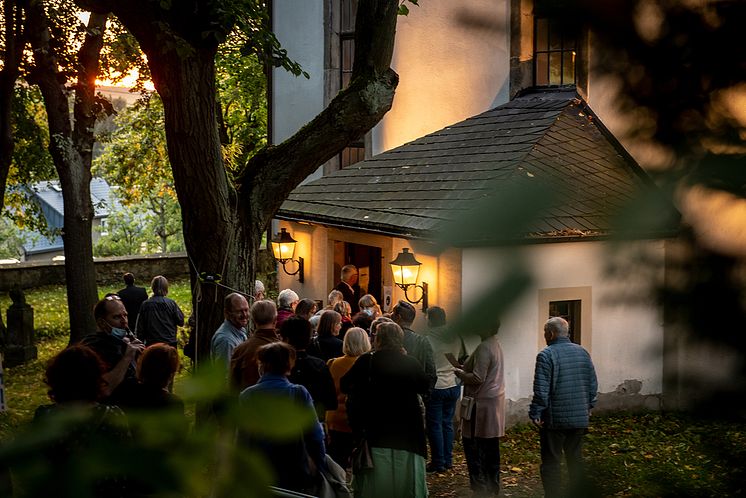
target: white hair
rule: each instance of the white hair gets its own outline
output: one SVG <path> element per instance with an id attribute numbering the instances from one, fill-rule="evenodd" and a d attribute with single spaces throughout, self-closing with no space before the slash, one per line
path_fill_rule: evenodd
<path id="1" fill-rule="evenodd" d="M 255 280 L 254 288 L 254 292 L 256 293 L 260 292 L 264 293 L 265 291 L 265 287 L 263 283 L 259 280 Z"/>
<path id="2" fill-rule="evenodd" d="M 569 326 L 568 322 L 564 319 L 560 317 L 551 317 L 546 321 L 544 328 L 545 331 L 552 331 L 559 337 L 565 337 L 569 336 Z"/>
<path id="3" fill-rule="evenodd" d="M 293 302 L 299 301 L 299 297 L 297 293 L 290 289 L 283 289 L 279 294 L 277 299 L 279 307 L 291 307 Z"/>

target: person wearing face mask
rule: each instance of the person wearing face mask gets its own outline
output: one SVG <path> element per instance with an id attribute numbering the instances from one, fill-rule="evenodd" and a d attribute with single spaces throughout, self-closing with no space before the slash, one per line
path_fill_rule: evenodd
<path id="1" fill-rule="evenodd" d="M 94 306 L 94 316 L 97 328 L 96 332 L 85 336 L 80 343 L 93 349 L 102 359 L 106 367 L 106 372 L 103 376 L 104 383 L 103 394 L 103 402 L 108 405 L 129 406 L 134 395 L 137 382 L 136 373 L 136 357 L 144 350 L 144 344 L 135 338 L 128 328 L 128 316 L 124 305 L 119 297 L 115 295 L 108 295 Z"/>

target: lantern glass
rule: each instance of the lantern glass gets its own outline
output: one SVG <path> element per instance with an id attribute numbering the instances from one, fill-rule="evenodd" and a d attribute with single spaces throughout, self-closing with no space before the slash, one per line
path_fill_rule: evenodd
<path id="1" fill-rule="evenodd" d="M 293 259 L 296 243 L 296 242 L 288 232 L 283 228 L 279 234 L 271 241 L 273 252 L 275 259 L 281 262 L 285 262 Z"/>
<path id="2" fill-rule="evenodd" d="M 405 287 L 418 284 L 417 283 L 421 263 L 417 261 L 412 253 L 410 253 L 408 248 L 404 248 L 394 261 L 390 262 L 394 283 L 400 287 L 405 288 Z"/>
<path id="3" fill-rule="evenodd" d="M 394 282 L 399 286 L 403 286 L 416 285 L 419 271 L 419 266 L 400 266 L 391 264 Z"/>

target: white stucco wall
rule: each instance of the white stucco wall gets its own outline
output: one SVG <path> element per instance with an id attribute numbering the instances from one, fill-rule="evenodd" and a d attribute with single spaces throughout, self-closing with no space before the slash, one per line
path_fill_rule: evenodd
<path id="1" fill-rule="evenodd" d="M 392 108 L 373 130 L 373 154 L 380 153 L 507 102 L 509 81 L 509 35 L 505 28 L 509 22 L 509 8 L 507 0 L 472 0 L 465 2 L 434 0 L 420 3 L 419 7 L 410 5 L 410 15 L 399 17 L 392 68 L 401 76 Z"/>
<path id="2" fill-rule="evenodd" d="M 487 110 L 508 101 L 509 51 L 507 25 L 509 12 L 507 0 L 471 0 L 467 3 L 436 0 L 421 3 L 419 7 L 410 4 L 410 14 L 398 18 L 395 51 L 391 67 L 401 76 L 392 108 L 372 134 L 372 154 L 377 154 Z M 300 63 L 311 76 L 310 80 L 293 76 L 282 69 L 273 69 L 272 133 L 274 142 L 279 143 L 312 119 L 324 106 L 324 9 L 322 0 L 276 0 L 273 4 L 273 25 L 277 37 L 292 59 Z"/>
<path id="3" fill-rule="evenodd" d="M 273 0 L 273 30 L 282 47 L 287 50 L 289 57 L 300 64 L 310 77 L 295 76 L 281 68 L 274 68 L 272 72 L 272 102 L 270 102 L 272 115 L 272 137 L 274 143 L 280 143 L 289 137 L 323 110 L 324 92 L 324 10 L 322 0 Z M 320 176 L 319 172 L 312 177 Z"/>
<path id="4" fill-rule="evenodd" d="M 499 337 L 505 354 L 506 392 L 508 399 L 515 400 L 531 397 L 535 356 L 544 345 L 541 329 L 546 316 L 539 316 L 538 294 L 540 289 L 576 287 L 591 287 L 591 336 L 581 340 L 592 355 L 599 381 L 599 393 L 612 392 L 626 380 L 639 380 L 642 384 L 641 394 L 657 394 L 662 392 L 662 360 L 660 352 L 663 344 L 662 318 L 655 300 L 646 297 L 645 290 L 651 276 L 662 279 L 664 242 L 650 242 L 635 244 L 633 249 L 643 248 L 662 263 L 643 275 L 643 269 L 632 265 L 617 276 L 606 275 L 604 268 L 609 258 L 608 245 L 600 242 L 580 242 L 574 243 L 540 244 L 525 247 L 519 256 L 534 275 L 534 283 L 503 318 Z M 463 252 L 463 304 L 465 313 L 471 304 L 510 267 L 516 264 L 506 249 L 470 249 Z"/>

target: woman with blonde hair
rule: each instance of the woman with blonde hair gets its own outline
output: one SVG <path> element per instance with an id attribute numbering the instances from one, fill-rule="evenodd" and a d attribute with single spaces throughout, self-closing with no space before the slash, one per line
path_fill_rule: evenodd
<path id="1" fill-rule="evenodd" d="M 348 330 L 343 340 L 343 350 L 344 356 L 329 360 L 327 364 L 334 381 L 338 402 L 336 410 L 326 412 L 326 424 L 329 436 L 329 443 L 328 452 L 334 460 L 344 468 L 348 467 L 350 456 L 354 447 L 354 440 L 352 432 L 347 420 L 346 401 L 347 396 L 340 391 L 340 380 L 351 368 L 359 356 L 370 351 L 371 347 L 367 333 L 359 327 L 353 327 Z"/>
<path id="2" fill-rule="evenodd" d="M 342 324 L 339 336 L 343 341 L 346 331 L 353 327 L 351 316 L 351 307 L 349 303 L 345 301 L 341 301 L 335 305 L 333 309 L 341 315 Z"/>
<path id="3" fill-rule="evenodd" d="M 372 468 L 353 468 L 353 479 L 356 497 L 404 497 L 423 498 L 427 496 L 425 473 L 426 437 L 418 395 L 427 394 L 430 384 L 424 370 L 416 359 L 407 355 L 403 347 L 403 330 L 395 323 L 383 323 L 378 326 L 375 341 L 375 351 L 361 355 L 347 373 L 340 380 L 340 389 L 348 395 L 348 420 L 356 438 L 365 439 L 373 462 Z"/>

